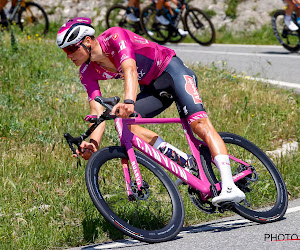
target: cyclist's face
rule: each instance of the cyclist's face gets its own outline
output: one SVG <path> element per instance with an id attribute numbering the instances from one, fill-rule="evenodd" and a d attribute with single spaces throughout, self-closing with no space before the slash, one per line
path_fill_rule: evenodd
<path id="1" fill-rule="evenodd" d="M 71 48 L 68 52 L 65 50 L 64 50 L 67 54 L 67 58 L 71 60 L 76 66 L 80 66 L 85 62 L 88 60 L 89 56 L 88 52 L 80 45 L 76 48 Z M 72 51 L 73 49 L 73 53 Z"/>

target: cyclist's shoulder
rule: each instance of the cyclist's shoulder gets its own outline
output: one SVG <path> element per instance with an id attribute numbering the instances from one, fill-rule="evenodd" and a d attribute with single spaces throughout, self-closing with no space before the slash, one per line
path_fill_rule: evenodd
<path id="1" fill-rule="evenodd" d="M 108 29 L 103 32 L 99 37 L 109 38 L 113 38 L 113 40 L 116 40 L 120 34 L 121 37 L 123 34 L 127 34 L 127 30 L 123 28 L 119 27 L 112 27 Z"/>

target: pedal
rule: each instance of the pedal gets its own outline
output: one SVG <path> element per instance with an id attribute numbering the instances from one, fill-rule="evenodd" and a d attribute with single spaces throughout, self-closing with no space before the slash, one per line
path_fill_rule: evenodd
<path id="1" fill-rule="evenodd" d="M 232 210 L 233 206 L 234 206 L 234 202 L 230 202 L 226 201 L 227 202 L 222 202 L 218 205 L 220 205 L 220 207 L 218 207 L 219 212 L 222 213 L 223 213 L 228 210 Z"/>

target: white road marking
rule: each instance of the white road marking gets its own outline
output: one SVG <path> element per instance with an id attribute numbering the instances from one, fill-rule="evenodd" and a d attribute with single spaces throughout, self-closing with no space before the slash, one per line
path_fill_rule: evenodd
<path id="1" fill-rule="evenodd" d="M 124 247 L 129 245 L 138 244 L 136 243 L 141 243 L 140 241 L 136 240 L 125 240 L 121 242 L 116 242 L 108 243 L 101 245 L 96 246 L 92 249 L 106 249 L 117 248 Z"/>
<path id="2" fill-rule="evenodd" d="M 249 77 L 251 76 L 247 77 L 247 79 L 258 81 L 259 81 L 272 84 L 272 85 L 276 85 L 286 87 L 295 89 L 299 89 L 300 91 L 300 84 L 294 83 L 292 83 L 286 82 L 273 80 L 261 78 Z"/>

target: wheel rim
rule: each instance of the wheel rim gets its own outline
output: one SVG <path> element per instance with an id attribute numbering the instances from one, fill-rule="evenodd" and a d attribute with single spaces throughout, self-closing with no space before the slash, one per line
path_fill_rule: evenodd
<path id="1" fill-rule="evenodd" d="M 137 33 L 139 32 L 138 29 L 139 23 L 136 23 L 128 21 L 126 17 L 126 8 L 124 7 L 115 7 L 117 8 L 113 8 L 109 11 L 107 23 L 108 28 L 113 27 L 121 27 L 132 31 Z"/>
<path id="2" fill-rule="evenodd" d="M 194 39 L 201 44 L 206 45 L 208 45 L 213 42 L 214 36 L 213 30 L 210 23 L 208 19 L 204 16 L 197 10 L 191 9 L 188 13 L 186 17 L 186 24 L 189 31 L 189 32 Z"/>
<path id="3" fill-rule="evenodd" d="M 111 159 L 101 166 L 98 176 L 98 183 L 101 194 L 106 203 L 109 207 L 117 216 L 130 225 L 143 230 L 150 231 L 161 229 L 169 223 L 172 218 L 172 202 L 167 190 L 153 173 L 145 167 L 139 164 L 140 170 L 144 180 L 149 186 L 148 192 L 149 197 L 145 196 L 147 199 L 133 197 L 133 201 L 129 201 L 126 190 L 122 168 L 121 159 Z M 134 187 L 134 183 L 130 184 Z"/>
<path id="4" fill-rule="evenodd" d="M 274 220 L 278 219 L 278 205 L 283 198 L 284 192 L 284 188 L 281 183 L 275 183 L 274 176 L 278 177 L 278 174 L 273 169 L 265 167 L 271 164 L 264 157 L 260 156 L 261 160 L 256 156 L 246 149 L 236 144 L 226 143 L 226 146 L 229 154 L 235 157 L 243 160 L 254 168 L 257 174 L 258 178 L 255 182 L 245 178 L 235 184 L 246 194 L 246 200 L 236 205 L 236 209 L 241 213 L 255 217 L 259 220 L 266 221 Z M 231 168 L 234 176 L 244 170 L 242 169 L 248 167 L 230 159 Z M 219 172 L 214 170 L 218 180 L 220 180 Z M 256 177 L 253 175 L 248 177 L 250 178 Z"/>
<path id="5" fill-rule="evenodd" d="M 156 12 L 155 8 L 149 8 L 144 11 L 143 11 L 142 15 L 145 32 L 150 38 L 156 42 L 161 43 L 162 43 L 166 42 L 169 36 L 169 30 L 168 26 L 161 25 L 155 18 Z"/>
<path id="6" fill-rule="evenodd" d="M 46 34 L 47 32 L 47 26 L 48 24 L 44 14 L 41 9 L 34 5 L 30 5 L 23 9 L 23 10 L 20 15 L 20 24 L 23 29 L 23 30 L 27 35 L 36 36 L 41 36 Z"/>
<path id="7" fill-rule="evenodd" d="M 289 50 L 292 51 L 297 51 L 299 47 L 299 35 L 298 31 L 290 31 L 287 27 L 284 22 L 284 18 L 285 14 L 283 10 L 282 12 L 280 12 L 274 17 L 273 18 L 273 27 L 276 37 L 281 44 Z"/>

